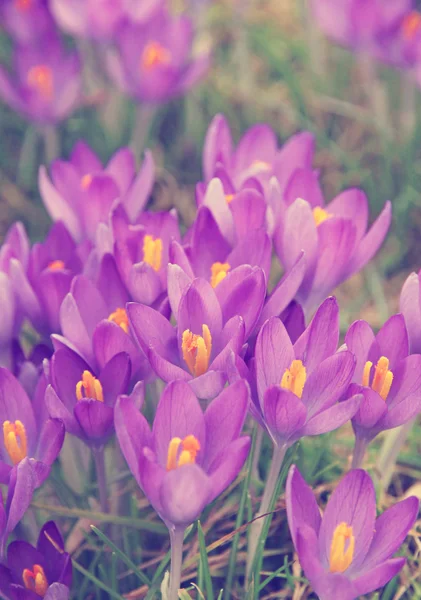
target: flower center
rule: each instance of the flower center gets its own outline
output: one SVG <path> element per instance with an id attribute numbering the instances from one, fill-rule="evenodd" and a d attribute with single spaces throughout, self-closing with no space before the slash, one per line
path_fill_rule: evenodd
<path id="1" fill-rule="evenodd" d="M 113 322 L 122 328 L 126 335 L 129 331 L 129 323 L 127 313 L 125 309 L 121 308 L 117 308 L 114 312 L 109 315 L 108 320 Z"/>
<path id="2" fill-rule="evenodd" d="M 330 552 L 330 558 L 329 562 L 330 568 L 330 572 L 335 573 L 343 573 L 351 564 L 353 559 L 355 544 L 355 540 L 352 527 L 343 522 L 338 525 L 335 529 L 332 540 Z"/>
<path id="3" fill-rule="evenodd" d="M 65 263 L 61 260 L 55 260 L 51 262 L 50 262 L 48 266 L 48 269 L 53 271 L 57 271 L 62 270 L 65 268 Z"/>
<path id="4" fill-rule="evenodd" d="M 381 396 L 383 400 L 387 399 L 393 380 L 393 374 L 389 369 L 389 361 L 386 357 L 382 356 L 378 361 L 374 371 L 374 375 L 371 384 L 371 388 Z M 366 361 L 363 372 L 362 385 L 366 387 L 370 387 L 370 376 L 373 364 L 371 361 Z"/>
<path id="5" fill-rule="evenodd" d="M 224 263 L 216 262 L 211 265 L 211 278 L 210 283 L 214 289 L 226 276 L 231 267 L 230 267 L 229 263 Z"/>
<path id="6" fill-rule="evenodd" d="M 306 369 L 301 360 L 293 360 L 289 369 L 287 369 L 283 375 L 280 386 L 285 389 L 290 391 L 300 398 L 302 397 L 303 390 L 306 380 Z"/>
<path id="7" fill-rule="evenodd" d="M 163 245 L 160 238 L 155 238 L 151 235 L 145 235 L 143 243 L 143 258 L 144 262 L 148 263 L 155 271 L 159 271 L 161 266 Z"/>
<path id="8" fill-rule="evenodd" d="M 412 11 L 403 19 L 402 26 L 403 37 L 409 41 L 412 41 L 414 37 L 418 34 L 421 28 L 421 13 L 417 11 Z"/>
<path id="9" fill-rule="evenodd" d="M 182 335 L 182 348 L 183 358 L 192 374 L 196 377 L 206 372 L 208 368 L 209 364 L 212 346 L 212 339 L 210 331 L 207 325 L 203 323 L 202 328 L 202 336 L 193 333 L 189 330 L 185 330 Z"/>
<path id="10" fill-rule="evenodd" d="M 22 578 L 24 583 L 25 588 L 29 590 L 35 592 L 39 597 L 44 597 L 47 591 L 48 587 L 48 583 L 43 567 L 37 564 L 33 564 L 32 571 L 29 569 L 24 569 L 22 574 Z"/>
<path id="11" fill-rule="evenodd" d="M 93 176 L 90 174 L 86 174 L 81 178 L 80 183 L 80 185 L 82 189 L 86 191 L 90 186 L 91 183 L 93 179 Z"/>
<path id="12" fill-rule="evenodd" d="M 166 467 L 167 471 L 173 470 L 185 464 L 194 464 L 196 461 L 196 456 L 200 449 L 200 443 L 194 435 L 188 435 L 183 439 L 176 437 L 172 438 L 169 444 L 167 458 L 167 463 Z"/>
<path id="13" fill-rule="evenodd" d="M 330 218 L 333 217 L 333 214 L 329 213 L 325 210 L 318 206 L 316 206 L 313 210 L 313 215 L 316 226 L 318 226 L 325 221 Z"/>
<path id="14" fill-rule="evenodd" d="M 228 204 L 235 198 L 235 194 L 225 194 L 225 199 Z"/>
<path id="15" fill-rule="evenodd" d="M 142 54 L 140 63 L 143 70 L 149 71 L 159 66 L 165 66 L 171 64 L 171 52 L 166 48 L 159 43 L 155 41 L 150 41 L 145 47 Z"/>
<path id="16" fill-rule="evenodd" d="M 37 91 L 46 100 L 51 100 L 53 95 L 53 74 L 51 68 L 46 65 L 37 65 L 29 69 L 27 76 L 27 82 L 29 86 Z"/>
<path id="17" fill-rule="evenodd" d="M 78 401 L 85 399 L 91 399 L 103 402 L 103 391 L 102 386 L 100 382 L 97 378 L 93 376 L 91 372 L 85 370 L 82 375 L 82 379 L 77 383 L 76 388 L 76 396 Z"/>
<path id="18" fill-rule="evenodd" d="M 4 421 L 3 426 L 4 446 L 13 464 L 16 465 L 27 456 L 27 438 L 25 428 L 23 424 L 20 420 L 17 420 L 13 423 L 9 421 Z"/>
<path id="19" fill-rule="evenodd" d="M 33 0 L 16 0 L 14 1 L 15 7 L 18 11 L 23 12 L 28 11 L 32 6 Z"/>

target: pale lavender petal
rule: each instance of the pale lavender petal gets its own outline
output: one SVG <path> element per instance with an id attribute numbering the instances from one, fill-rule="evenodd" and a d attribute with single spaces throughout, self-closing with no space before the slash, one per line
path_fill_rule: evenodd
<path id="1" fill-rule="evenodd" d="M 321 514 L 311 487 L 307 484 L 296 466 L 292 465 L 289 471 L 286 483 L 285 494 L 286 507 L 289 529 L 294 545 L 297 546 L 297 529 L 304 524 L 311 528 L 317 535 L 321 524 Z"/>

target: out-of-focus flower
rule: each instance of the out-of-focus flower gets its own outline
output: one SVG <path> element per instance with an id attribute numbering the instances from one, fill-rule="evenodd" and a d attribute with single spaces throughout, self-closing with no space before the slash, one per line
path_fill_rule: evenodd
<path id="1" fill-rule="evenodd" d="M 353 470 L 346 474 L 330 497 L 322 517 L 311 488 L 307 484 L 294 464 L 289 471 L 286 488 L 286 505 L 289 528 L 302 569 L 317 595 L 323 600 L 354 600 L 382 587 L 398 573 L 405 563 L 405 557 L 390 558 L 400 547 L 418 515 L 419 500 L 412 496 L 394 505 L 376 519 L 376 498 L 374 486 L 368 474 L 361 469 Z"/>
<path id="2" fill-rule="evenodd" d="M 421 353 L 421 291 L 420 272 L 418 273 L 411 273 L 403 285 L 400 297 L 400 311 L 404 316 L 409 342 L 409 349 L 410 353 Z"/>
<path id="3" fill-rule="evenodd" d="M 121 20 L 122 16 L 122 8 L 123 0 L 50 0 L 51 11 L 59 26 L 64 31 L 73 36 L 85 38 L 92 38 L 98 40 L 109 40 L 114 34 L 117 26 Z"/>
<path id="4" fill-rule="evenodd" d="M 67 348 L 62 348 L 53 355 L 50 365 L 51 375 L 51 383 L 46 390 L 45 401 L 49 412 L 51 416 L 62 420 L 67 432 L 80 438 L 88 445 L 95 447 L 102 447 L 114 431 L 113 420 L 113 409 L 118 396 L 126 392 L 130 380 L 131 370 L 130 359 L 127 353 L 122 352 L 114 356 L 99 373 L 93 372 L 87 363 L 74 352 Z"/>
<path id="5" fill-rule="evenodd" d="M 25 45 L 16 47 L 13 59 L 13 71 L 10 75 L 4 68 L 0 68 L 0 98 L 27 119 L 41 125 L 54 124 L 68 117 L 81 101 L 82 86 L 80 62 L 76 52 L 67 53 L 55 36 L 44 36 L 42 46 Z"/>
<path id="6" fill-rule="evenodd" d="M 289 270 L 303 250 L 306 260 L 306 273 L 296 299 L 309 311 L 316 306 L 343 281 L 364 267 L 375 254 L 384 240 L 391 222 L 391 203 L 387 202 L 382 212 L 368 231 L 368 202 L 364 193 L 357 189 L 346 190 L 337 196 L 332 202 L 325 206 L 317 175 L 311 171 L 297 170 L 292 177 L 283 196 L 283 207 L 279 214 L 274 235 L 274 245 L 278 256 L 285 269 Z"/>
<path id="7" fill-rule="evenodd" d="M 347 351 L 336 352 L 339 334 L 338 307 L 335 298 L 328 298 L 319 308 L 309 326 L 293 345 L 283 324 L 279 318 L 272 317 L 265 323 L 257 336 L 254 361 L 252 361 L 253 395 L 252 414 L 267 431 L 278 447 L 288 447 L 302 436 L 317 435 L 334 430 L 348 421 L 357 412 L 360 401 L 359 395 L 349 399 L 346 404 L 338 402 L 350 384 L 355 368 L 355 359 L 351 352 Z"/>
<path id="8" fill-rule="evenodd" d="M 64 543 L 61 535 L 54 521 L 49 521 L 41 528 L 36 547 L 24 541 L 15 541 L 10 544 L 7 550 L 7 559 L 4 565 L 0 565 L 0 592 L 12 600 L 33 600 L 37 598 L 44 598 L 44 600 L 67 600 L 70 596 L 70 589 L 72 581 L 72 564 L 70 555 L 64 551 Z"/>
<path id="9" fill-rule="evenodd" d="M 155 509 L 168 527 L 185 528 L 198 518 L 205 506 L 214 500 L 235 479 L 243 465 L 248 454 L 250 443 L 249 437 L 240 437 L 247 411 L 248 389 L 244 381 L 240 381 L 223 390 L 217 398 L 211 402 L 204 413 L 190 386 L 186 382 L 174 381 L 166 387 L 159 401 L 151 433 L 148 423 L 130 398 L 119 397 L 115 409 L 115 427 L 121 449 L 137 482 Z"/>
<path id="10" fill-rule="evenodd" d="M 47 0 L 2 0 L 0 7 L 0 25 L 20 44 L 33 44 L 41 43 L 45 36 L 52 35 L 54 28 L 54 22 L 48 9 Z"/>
<path id="11" fill-rule="evenodd" d="M 35 414 L 33 406 L 24 389 L 12 374 L 6 369 L 0 367 L 0 421 L 2 428 L 2 436 L 3 442 L 0 446 L 0 483 L 8 483 L 13 468 L 28 457 L 35 476 L 35 486 L 39 487 L 48 476 L 50 472 L 50 467 L 60 452 L 64 439 L 64 424 L 58 419 L 44 419 L 45 414 Z"/>
<path id="12" fill-rule="evenodd" d="M 186 282 L 184 272 L 177 267 L 178 286 L 176 280 L 169 291 L 171 304 L 177 323 L 176 328 L 160 313 L 147 306 L 133 303 L 128 305 L 127 309 L 134 336 L 147 356 L 155 373 L 165 381 L 180 380 L 189 381 L 197 396 L 206 399 L 213 398 L 220 392 L 226 381 L 227 358 L 233 350 L 235 355 L 241 351 L 245 336 L 245 331 L 252 329 L 260 313 L 264 298 L 265 290 L 264 274 L 259 268 L 252 271 L 246 279 L 247 297 L 248 303 L 241 304 L 245 309 L 244 316 L 237 311 L 239 298 L 236 294 L 227 297 L 227 304 L 221 304 L 214 290 L 208 281 L 199 278 Z"/>
<path id="13" fill-rule="evenodd" d="M 382 327 L 376 336 L 366 321 L 357 321 L 351 325 L 345 337 L 346 346 L 356 357 L 356 366 L 352 384 L 346 396 L 358 393 L 364 395 L 359 409 L 352 421 L 357 440 L 365 446 L 369 442 L 381 431 L 399 426 L 412 419 L 421 409 L 421 355 L 408 355 L 408 336 L 403 316 L 398 314 L 391 317 Z"/>
<path id="14" fill-rule="evenodd" d="M 219 114 L 214 117 L 208 129 L 203 150 L 203 172 L 206 184 L 214 178 L 219 178 L 222 182 L 227 201 L 230 202 L 241 189 L 248 188 L 260 190 L 266 189 L 271 177 L 275 176 L 282 191 L 294 171 L 299 168 L 311 170 L 315 144 L 314 135 L 309 132 L 302 132 L 290 138 L 282 148 L 278 148 L 276 135 L 268 125 L 260 124 L 252 127 L 242 136 L 235 149 L 228 123 L 223 115 Z M 199 201 L 203 196 L 203 185 L 199 184 Z"/>
<path id="15" fill-rule="evenodd" d="M 122 13 L 127 19 L 133 23 L 141 24 L 145 23 L 161 10 L 164 4 L 164 0 L 121 0 L 122 4 Z"/>
<path id="16" fill-rule="evenodd" d="M 124 92 L 139 101 L 152 104 L 160 103 L 182 94 L 203 78 L 209 66 L 209 54 L 192 57 L 192 48 L 194 32 L 191 20 L 183 16 L 173 17 L 164 9 L 146 23 L 137 25 L 128 22 L 120 28 L 116 35 L 117 49 L 108 56 L 108 71 L 115 84 Z"/>
<path id="17" fill-rule="evenodd" d="M 39 169 L 39 190 L 45 206 L 53 221 L 63 221 L 77 243 L 87 238 L 95 241 L 100 224 L 108 225 L 112 207 L 118 198 L 121 202 L 131 222 L 134 222 L 147 202 L 154 180 L 154 166 L 151 153 L 146 152 L 143 164 L 138 174 L 136 174 L 135 158 L 131 150 L 124 148 L 117 151 L 105 167 L 91 149 L 83 142 L 78 142 L 74 147 L 69 161 L 57 160 L 51 164 L 51 181 L 44 166 Z"/>

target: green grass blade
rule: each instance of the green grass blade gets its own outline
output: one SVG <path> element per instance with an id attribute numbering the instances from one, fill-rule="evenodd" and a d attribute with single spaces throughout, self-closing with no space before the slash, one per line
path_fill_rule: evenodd
<path id="1" fill-rule="evenodd" d="M 73 567 L 80 573 L 90 580 L 95 585 L 97 590 L 101 589 L 102 590 L 108 593 L 110 598 L 114 598 L 117 600 L 124 600 L 124 597 L 114 591 L 95 576 L 76 562 L 77 561 L 72 561 Z"/>
<path id="2" fill-rule="evenodd" d="M 200 521 L 197 521 L 197 527 L 199 544 L 200 554 L 200 566 L 203 577 L 205 591 L 206 589 L 206 600 L 214 600 L 212 581 L 209 568 L 208 558 L 205 540 L 202 527 Z M 204 587 L 198 586 L 202 589 Z"/>

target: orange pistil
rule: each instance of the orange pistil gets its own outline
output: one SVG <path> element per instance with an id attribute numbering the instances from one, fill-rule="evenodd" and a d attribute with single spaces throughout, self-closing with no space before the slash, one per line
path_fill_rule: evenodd
<path id="1" fill-rule="evenodd" d="M 65 267 L 65 263 L 61 260 L 57 260 L 50 262 L 48 266 L 48 269 L 54 271 L 59 271 L 64 269 Z"/>
<path id="2" fill-rule="evenodd" d="M 402 30 L 404 38 L 409 41 L 412 41 L 416 35 L 420 32 L 421 26 L 421 13 L 417 11 L 411 11 L 404 19 L 402 25 Z"/>
<path id="3" fill-rule="evenodd" d="M 108 320 L 113 322 L 122 328 L 126 335 L 129 331 L 129 325 L 128 316 L 126 310 L 122 308 L 117 308 L 114 312 L 109 315 Z"/>
<path id="4" fill-rule="evenodd" d="M 90 174 L 86 174 L 81 178 L 80 183 L 80 185 L 82 189 L 86 191 L 90 186 L 93 179 L 92 175 Z"/>
<path id="5" fill-rule="evenodd" d="M 17 10 L 21 12 L 25 12 L 29 10 L 32 6 L 33 2 L 33 0 L 14 0 L 14 4 Z"/>
<path id="6" fill-rule="evenodd" d="M 232 202 L 235 197 L 235 194 L 225 194 L 225 199 L 228 204 Z"/>
<path id="7" fill-rule="evenodd" d="M 151 235 L 145 235 L 143 243 L 143 258 L 144 262 L 148 263 L 155 271 L 159 271 L 161 266 L 163 245 L 160 238 L 155 238 Z"/>
<path id="8" fill-rule="evenodd" d="M 104 401 L 103 395 L 103 391 L 102 386 L 99 380 L 92 375 L 89 371 L 85 370 L 82 375 L 82 379 L 77 383 L 76 388 L 76 396 L 78 401 L 85 399 L 93 399 L 102 402 Z"/>
<path id="9" fill-rule="evenodd" d="M 301 360 L 293 360 L 289 369 L 287 369 L 283 375 L 280 386 L 285 389 L 290 391 L 300 398 L 302 397 L 304 387 L 306 380 L 306 369 Z"/>
<path id="10" fill-rule="evenodd" d="M 325 221 L 333 216 L 333 214 L 329 213 L 325 210 L 318 206 L 316 206 L 313 210 L 313 215 L 316 225 L 317 226 L 318 226 Z"/>
<path id="11" fill-rule="evenodd" d="M 46 65 L 37 65 L 29 69 L 27 76 L 27 81 L 28 85 L 37 91 L 45 100 L 50 101 L 53 96 L 54 87 L 53 82 L 53 74 L 51 68 Z"/>
<path id="12" fill-rule="evenodd" d="M 379 394 L 383 400 L 387 399 L 393 380 L 393 374 L 389 369 L 389 361 L 385 356 L 381 356 L 376 365 L 373 378 L 371 384 L 371 388 Z M 370 376 L 373 363 L 370 361 L 366 361 L 363 372 L 362 385 L 366 387 L 370 387 Z"/>
<path id="13" fill-rule="evenodd" d="M 167 458 L 167 463 L 166 468 L 168 472 L 186 464 L 194 464 L 196 461 L 196 456 L 200 449 L 200 443 L 194 435 L 188 435 L 183 439 L 176 437 L 172 438 L 169 444 Z M 181 453 L 180 450 L 180 445 L 181 447 Z"/>
<path id="14" fill-rule="evenodd" d="M 330 565 L 330 572 L 335 573 L 342 573 L 351 565 L 353 558 L 355 546 L 355 540 L 352 527 L 343 522 L 338 525 L 335 529 L 332 540 L 330 552 L 329 567 Z M 347 548 L 345 549 L 346 544 Z"/>
<path id="15" fill-rule="evenodd" d="M 22 577 L 25 588 L 36 593 L 39 597 L 44 597 L 46 593 L 49 586 L 43 567 L 37 564 L 33 564 L 32 571 L 29 569 L 23 569 Z"/>
<path id="16" fill-rule="evenodd" d="M 4 446 L 13 464 L 16 465 L 27 456 L 27 438 L 25 428 L 23 424 L 20 420 L 17 420 L 13 423 L 7 420 L 3 424 L 3 428 Z"/>
<path id="17" fill-rule="evenodd" d="M 203 323 L 202 328 L 202 336 L 193 333 L 189 330 L 185 330 L 182 335 L 182 347 L 183 357 L 191 373 L 196 377 L 202 375 L 207 371 L 209 364 L 212 346 L 212 339 L 210 331 L 207 325 Z"/>
<path id="18" fill-rule="evenodd" d="M 165 66 L 171 64 L 171 55 L 170 51 L 159 43 L 155 41 L 150 41 L 145 47 L 142 53 L 141 60 L 140 64 L 142 69 L 148 71 L 152 70 L 159 66 Z"/>
<path id="19" fill-rule="evenodd" d="M 210 282 L 212 287 L 215 288 L 226 276 L 231 267 L 230 267 L 229 263 L 224 263 L 216 262 L 211 265 L 211 278 Z"/>

